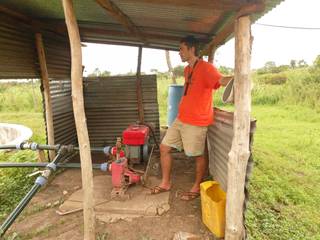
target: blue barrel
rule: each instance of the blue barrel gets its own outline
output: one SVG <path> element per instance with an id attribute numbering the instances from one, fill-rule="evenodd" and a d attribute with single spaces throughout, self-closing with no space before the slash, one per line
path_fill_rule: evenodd
<path id="1" fill-rule="evenodd" d="M 169 127 L 170 127 L 177 116 L 179 104 L 183 94 L 184 85 L 171 85 L 169 86 L 168 95 L 168 99 L 167 118 L 167 122 Z"/>

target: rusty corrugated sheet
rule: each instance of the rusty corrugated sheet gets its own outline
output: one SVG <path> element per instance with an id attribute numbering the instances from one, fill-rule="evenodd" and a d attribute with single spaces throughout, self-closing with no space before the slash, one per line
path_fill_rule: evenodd
<path id="1" fill-rule="evenodd" d="M 117 76 L 113 77 L 89 78 L 84 78 L 84 85 L 85 107 L 89 134 L 91 146 L 99 146 L 112 145 L 115 143 L 116 137 L 122 136 L 122 131 L 127 128 L 129 124 L 135 123 L 139 119 L 138 112 L 136 89 L 136 76 Z M 159 128 L 159 117 L 157 97 L 157 92 L 156 75 L 141 75 L 142 83 L 142 94 L 144 110 L 145 122 L 150 124 L 155 127 L 156 136 L 159 140 L 160 133 Z"/>
<path id="2" fill-rule="evenodd" d="M 74 118 L 73 113 L 71 93 L 71 82 L 69 78 L 65 80 L 50 80 L 50 92 L 52 99 L 53 118 L 54 136 L 54 140 L 55 144 L 77 144 L 77 137 Z"/>
<path id="3" fill-rule="evenodd" d="M 233 135 L 233 113 L 220 110 L 215 107 L 215 124 L 210 126 L 209 125 L 208 134 L 209 159 L 209 165 L 210 173 L 213 177 L 216 180 L 220 183 L 223 190 L 226 191 L 227 189 L 228 163 L 228 155 L 230 151 L 232 143 Z M 256 121 L 252 119 L 251 123 L 250 138 L 250 148 L 252 144 L 252 137 L 256 127 Z"/>
<path id="4" fill-rule="evenodd" d="M 69 40 L 68 40 L 67 36 L 61 36 L 48 32 L 42 32 L 43 40 L 46 57 L 48 73 L 50 79 L 70 79 L 71 73 L 71 60 Z"/>
<path id="5" fill-rule="evenodd" d="M 38 78 L 39 76 L 35 63 L 36 59 L 36 53 L 34 41 L 34 35 L 32 32 L 31 27 L 13 19 L 7 16 L 0 15 L 0 79 L 13 79 Z"/>

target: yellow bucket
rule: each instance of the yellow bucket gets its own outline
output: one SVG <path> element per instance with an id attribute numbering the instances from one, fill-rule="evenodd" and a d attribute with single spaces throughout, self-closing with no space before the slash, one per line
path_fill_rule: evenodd
<path id="1" fill-rule="evenodd" d="M 226 198 L 226 194 L 220 187 L 218 182 L 214 181 L 207 181 L 200 184 L 201 201 L 202 213 L 202 220 L 203 222 L 215 236 L 220 238 L 224 237 L 225 227 L 225 214 Z"/>

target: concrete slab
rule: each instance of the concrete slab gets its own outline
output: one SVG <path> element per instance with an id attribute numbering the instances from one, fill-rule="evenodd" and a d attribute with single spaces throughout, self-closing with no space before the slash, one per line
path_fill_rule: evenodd
<path id="1" fill-rule="evenodd" d="M 162 215 L 170 209 L 169 200 L 169 192 L 167 192 L 155 195 L 150 195 L 150 190 L 140 185 L 130 186 L 127 192 L 131 199 L 121 201 L 113 200 L 111 199 L 110 195 L 112 188 L 111 179 L 111 175 L 102 175 L 94 177 L 94 193 L 96 217 L 100 220 L 106 222 L 114 222 L 121 219 L 130 221 L 134 218 L 142 216 L 153 216 Z M 72 194 L 59 208 L 58 213 L 62 215 L 82 210 L 82 201 L 83 191 L 80 189 Z M 154 177 L 148 177 L 148 185 L 153 186 L 159 184 L 159 180 Z"/>

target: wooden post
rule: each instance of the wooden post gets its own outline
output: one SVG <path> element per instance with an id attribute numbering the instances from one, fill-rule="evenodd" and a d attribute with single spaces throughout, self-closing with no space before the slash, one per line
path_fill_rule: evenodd
<path id="1" fill-rule="evenodd" d="M 243 16 L 236 20 L 235 25 L 235 76 L 234 81 L 235 101 L 234 124 L 233 129 L 234 135 L 231 150 L 229 154 L 228 169 L 227 199 L 226 208 L 226 229 L 225 240 L 239 240 L 244 238 L 243 208 L 244 200 L 244 187 L 247 163 L 250 155 L 249 148 L 250 119 L 251 107 L 251 85 L 249 76 L 250 72 L 251 46 L 251 32 L 250 28 L 251 24 L 249 16 Z"/>
<path id="2" fill-rule="evenodd" d="M 39 150 L 37 151 L 38 155 L 38 162 L 46 162 L 45 154 L 43 150 Z"/>
<path id="3" fill-rule="evenodd" d="M 83 194 L 84 240 L 95 240 L 95 217 L 94 206 L 93 183 L 93 179 L 91 155 L 89 138 L 84 107 L 82 72 L 82 57 L 80 35 L 76 19 L 73 8 L 72 0 L 62 0 L 66 23 L 69 36 L 71 52 L 71 69 L 72 91 L 72 97 L 74 116 L 80 150 Z"/>
<path id="4" fill-rule="evenodd" d="M 50 90 L 49 79 L 47 67 L 45 54 L 42 36 L 40 33 L 36 33 L 35 36 L 36 42 L 36 46 L 38 54 L 39 63 L 41 71 L 41 76 L 42 84 L 44 89 L 45 109 L 46 124 L 47 132 L 48 144 L 50 145 L 54 145 L 54 136 L 53 119 L 53 115 L 51 99 Z M 49 151 L 49 157 L 52 161 L 53 160 L 55 156 L 55 152 L 52 150 L 53 151 Z"/>
<path id="5" fill-rule="evenodd" d="M 215 49 L 211 47 L 210 47 L 208 55 L 208 62 L 213 64 L 215 52 L 216 49 Z"/>
<path id="6" fill-rule="evenodd" d="M 144 115 L 143 102 L 142 95 L 141 70 L 142 49 L 142 48 L 140 45 L 138 52 L 138 60 L 136 76 L 136 88 L 137 96 L 138 108 L 139 120 L 142 124 L 144 121 Z"/>

